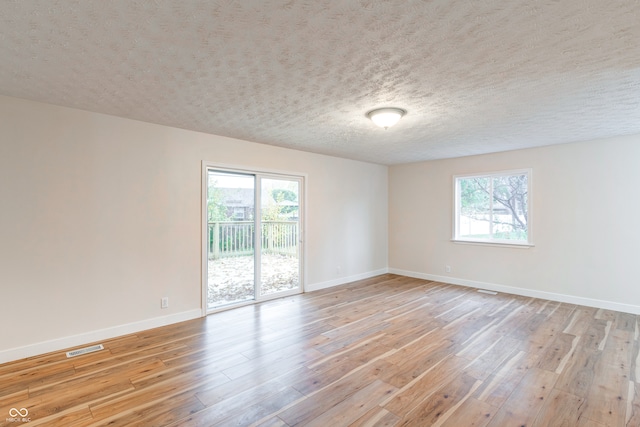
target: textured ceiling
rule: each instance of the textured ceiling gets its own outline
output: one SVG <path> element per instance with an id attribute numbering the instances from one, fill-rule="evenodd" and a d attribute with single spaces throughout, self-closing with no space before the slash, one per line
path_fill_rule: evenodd
<path id="1" fill-rule="evenodd" d="M 640 2 L 636 0 L 477 0 L 294 0 L 286 1 L 264 0 L 156 0 L 1 0 L 0 5 L 0 94 L 18 97 L 279 146 L 386 164 L 391 164 L 484 153 L 636 133 L 640 133 Z M 393 105 L 409 111 L 399 124 L 387 131 L 376 127 L 364 116 L 369 109 Z"/>

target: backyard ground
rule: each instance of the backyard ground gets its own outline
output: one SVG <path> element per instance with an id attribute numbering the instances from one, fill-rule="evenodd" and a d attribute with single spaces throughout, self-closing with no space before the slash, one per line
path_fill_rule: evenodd
<path id="1" fill-rule="evenodd" d="M 253 256 L 225 257 L 215 260 L 209 260 L 208 293 L 208 306 L 213 307 L 254 298 L 254 260 Z M 261 271 L 262 282 L 261 294 L 267 294 L 292 289 L 299 287 L 298 258 L 274 254 L 262 254 Z"/>

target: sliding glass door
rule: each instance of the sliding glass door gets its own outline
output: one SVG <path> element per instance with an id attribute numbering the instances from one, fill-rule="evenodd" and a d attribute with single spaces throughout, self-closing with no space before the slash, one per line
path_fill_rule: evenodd
<path id="1" fill-rule="evenodd" d="M 247 171 L 235 171 L 206 167 L 204 172 L 206 216 L 205 237 L 206 244 L 205 287 L 206 308 L 207 312 L 261 300 L 302 292 L 301 269 L 302 177 L 254 173 Z"/>
<path id="2" fill-rule="evenodd" d="M 261 224 L 260 281 L 260 294 L 265 296 L 298 289 L 300 288 L 300 209 L 299 202 L 300 184 L 298 180 L 279 178 L 261 178 Z"/>
<path id="3" fill-rule="evenodd" d="M 254 219 L 255 205 L 255 177 L 251 175 L 229 173 L 211 170 L 208 174 L 207 216 L 208 262 L 208 294 L 207 298 L 208 308 L 212 308 L 244 302 L 255 299 L 255 223 Z"/>

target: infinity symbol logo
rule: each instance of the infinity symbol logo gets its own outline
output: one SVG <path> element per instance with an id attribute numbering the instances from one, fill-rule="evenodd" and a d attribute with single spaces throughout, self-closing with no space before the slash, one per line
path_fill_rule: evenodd
<path id="1" fill-rule="evenodd" d="M 29 412 L 26 408 L 17 409 L 15 408 L 11 408 L 9 411 L 9 416 L 12 417 L 27 417 L 27 416 Z"/>

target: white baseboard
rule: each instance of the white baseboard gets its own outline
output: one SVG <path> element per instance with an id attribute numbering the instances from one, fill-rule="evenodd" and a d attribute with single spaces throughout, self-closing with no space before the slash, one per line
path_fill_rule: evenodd
<path id="1" fill-rule="evenodd" d="M 0 351 L 0 364 L 16 360 L 62 350 L 133 333 L 201 317 L 202 313 L 201 308 L 187 311 L 165 316 L 153 318 L 89 332 L 60 338 L 15 348 Z"/>
<path id="2" fill-rule="evenodd" d="M 640 306 L 608 301 L 509 286 L 411 271 L 393 268 L 385 268 L 377 270 L 318 283 L 310 284 L 305 287 L 306 292 L 328 288 L 389 273 L 433 281 L 506 293 L 598 308 L 611 310 L 634 314 L 640 314 Z M 126 324 L 85 333 L 0 351 L 0 364 L 25 358 L 62 350 L 158 327 L 202 317 L 202 309 L 196 309 L 188 311 Z"/>
<path id="3" fill-rule="evenodd" d="M 10 349 L 0 351 L 0 364 L 21 359 L 80 346 L 133 333 L 201 317 L 203 316 L 202 308 L 187 311 L 166 316 L 154 318 L 89 332 L 60 338 Z M 323 289 L 388 273 L 388 268 L 378 270 L 340 278 L 334 280 L 313 284 L 305 285 L 305 292 Z"/>
<path id="4" fill-rule="evenodd" d="M 562 294 L 503 285 L 456 278 L 447 276 L 442 276 L 390 268 L 389 273 L 428 280 L 469 287 L 484 289 L 499 292 L 560 302 L 611 310 L 634 314 L 640 314 L 640 306 L 621 303 Z"/>
<path id="5" fill-rule="evenodd" d="M 305 292 L 309 292 L 313 291 L 332 287 L 337 286 L 348 283 L 373 277 L 380 275 L 390 273 L 388 268 L 381 269 L 359 274 L 340 278 L 328 281 L 313 284 L 309 284 L 305 286 Z"/>

